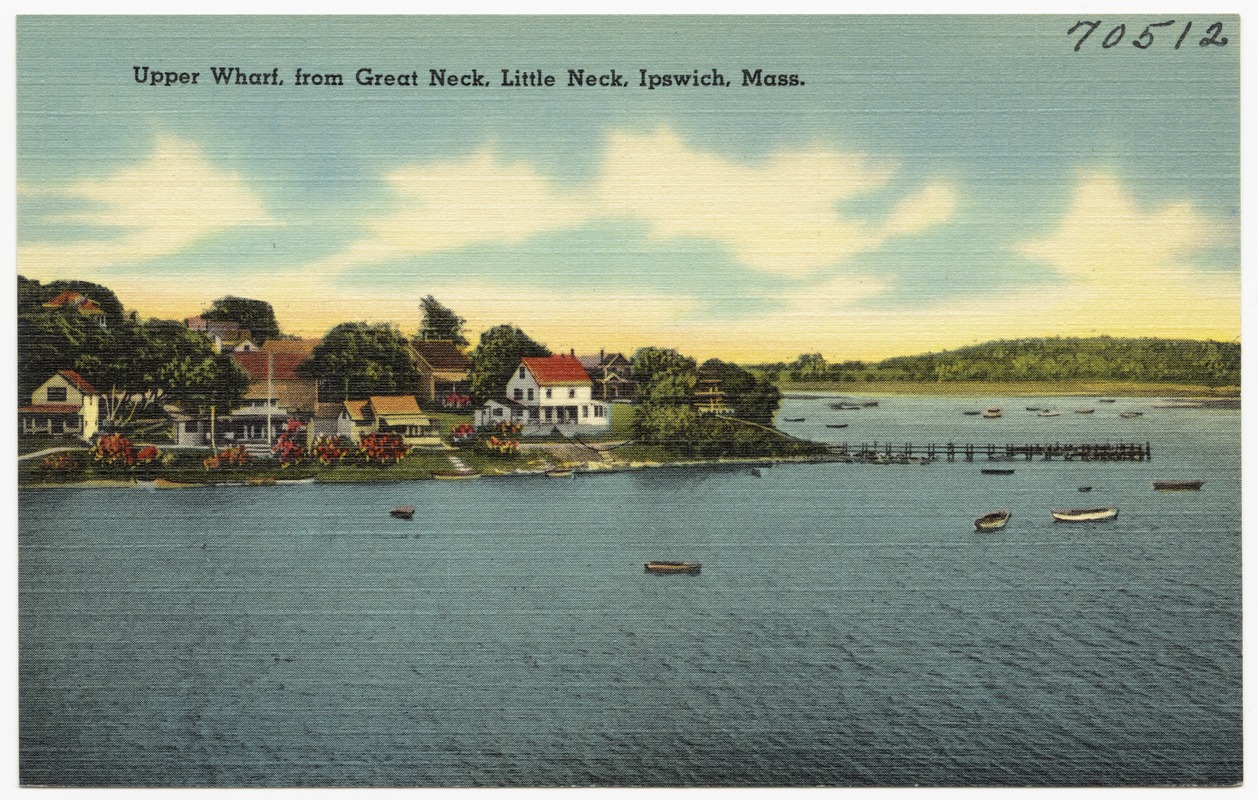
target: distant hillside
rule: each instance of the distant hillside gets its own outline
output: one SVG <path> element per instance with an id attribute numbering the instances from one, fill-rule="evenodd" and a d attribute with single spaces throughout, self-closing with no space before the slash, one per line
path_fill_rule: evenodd
<path id="1" fill-rule="evenodd" d="M 928 382 L 981 381 L 1006 382 L 1039 381 L 1110 381 L 1231 386 L 1240 384 L 1241 350 L 1239 342 L 1226 342 L 1146 338 L 1114 338 L 1103 336 L 1088 338 L 1031 338 L 995 341 L 949 351 L 891 358 L 875 363 L 852 361 L 829 365 L 819 354 L 802 355 L 791 364 L 764 365 L 765 372 L 776 372 L 779 379 L 798 381 L 903 381 Z"/>

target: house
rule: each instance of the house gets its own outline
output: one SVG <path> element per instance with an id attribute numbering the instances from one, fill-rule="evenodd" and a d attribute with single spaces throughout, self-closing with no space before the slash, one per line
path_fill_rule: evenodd
<path id="1" fill-rule="evenodd" d="M 45 308 L 72 311 L 91 320 L 102 330 L 107 329 L 107 322 L 105 313 L 99 304 L 79 292 L 69 291 L 64 291 L 41 306 Z"/>
<path id="2" fill-rule="evenodd" d="M 232 352 L 255 352 L 260 349 L 252 340 L 252 332 L 235 322 L 216 320 L 208 320 L 201 316 L 185 318 L 184 324 L 188 329 L 202 333 L 211 341 L 217 353 Z"/>
<path id="3" fill-rule="evenodd" d="M 19 432 L 23 435 L 45 434 L 50 435 L 74 435 L 86 441 L 91 439 L 98 429 L 100 411 L 99 392 L 85 379 L 74 370 L 60 370 L 32 392 L 30 405 L 18 408 Z"/>
<path id="4" fill-rule="evenodd" d="M 629 402 L 636 398 L 636 384 L 633 379 L 631 362 L 621 352 L 607 354 L 602 350 L 596 355 L 584 355 L 578 357 L 591 379 L 593 387 L 593 399 L 600 400 Z"/>
<path id="5" fill-rule="evenodd" d="M 344 400 L 338 421 L 336 434 L 356 444 L 360 443 L 363 436 L 373 433 L 394 433 L 401 436 L 404 444 L 410 447 L 442 444 L 438 428 L 422 411 L 413 395 L 399 396 L 373 396 L 363 400 Z"/>
<path id="6" fill-rule="evenodd" d="M 705 372 L 701 370 L 698 376 L 694 396 L 694 405 L 697 411 L 701 414 L 717 416 L 728 416 L 733 414 L 733 408 L 728 404 L 721 377 L 713 373 Z"/>
<path id="7" fill-rule="evenodd" d="M 470 403 L 470 379 L 471 361 L 458 347 L 448 340 L 417 341 L 411 345 L 416 368 L 420 376 L 418 395 L 420 402 L 425 405 L 438 405 L 449 408 L 461 408 Z"/>
<path id="8" fill-rule="evenodd" d="M 609 429 L 611 421 L 609 404 L 592 398 L 593 385 L 590 377 L 578 359 L 570 354 L 537 358 L 523 358 L 507 384 L 504 399 L 492 399 L 477 411 L 476 422 L 478 428 L 491 428 L 502 421 L 523 425 L 523 435 L 546 435 L 557 429 L 565 435 Z"/>
<path id="9" fill-rule="evenodd" d="M 214 434 L 220 446 L 244 445 L 254 456 L 266 456 L 288 420 L 297 419 L 307 426 L 308 435 L 317 400 L 317 382 L 311 378 L 303 378 L 297 374 L 297 366 L 307 357 L 299 353 L 234 352 L 230 355 L 251 377 L 241 406 L 227 413 L 219 413 L 215 421 Z"/>

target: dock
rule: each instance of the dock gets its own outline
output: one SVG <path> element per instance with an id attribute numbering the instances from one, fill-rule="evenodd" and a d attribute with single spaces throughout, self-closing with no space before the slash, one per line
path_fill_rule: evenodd
<path id="1" fill-rule="evenodd" d="M 951 462 L 962 460 L 972 463 L 978 456 L 990 461 L 1032 460 L 1037 457 L 1043 460 L 1084 461 L 1152 461 L 1151 443 L 1086 443 L 1010 444 L 931 443 L 925 444 L 875 442 L 855 444 L 844 443 L 831 446 L 830 453 L 864 463 L 907 463 L 930 462 L 942 459 Z"/>

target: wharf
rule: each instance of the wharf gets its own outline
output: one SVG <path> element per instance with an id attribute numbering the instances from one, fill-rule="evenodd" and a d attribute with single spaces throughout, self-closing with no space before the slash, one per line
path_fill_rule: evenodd
<path id="1" fill-rule="evenodd" d="M 970 463 L 980 456 L 992 461 L 1031 460 L 1037 456 L 1044 460 L 1060 459 L 1066 461 L 1152 461 L 1151 443 L 1063 443 L 1041 444 L 961 444 L 950 442 L 943 444 L 875 443 L 845 444 L 831 445 L 830 453 L 855 461 L 876 463 L 933 461 L 941 459 L 952 462 L 960 458 Z"/>

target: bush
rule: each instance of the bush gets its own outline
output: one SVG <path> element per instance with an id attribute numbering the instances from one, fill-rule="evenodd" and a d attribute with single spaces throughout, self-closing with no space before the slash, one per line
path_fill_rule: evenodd
<path id="1" fill-rule="evenodd" d="M 102 466 L 109 468 L 124 468 L 128 469 L 134 466 L 136 462 L 136 453 L 130 440 L 120 434 L 107 434 L 98 439 L 91 450 L 92 458 Z"/>
<path id="2" fill-rule="evenodd" d="M 300 420 L 290 418 L 272 448 L 272 452 L 281 463 L 282 467 L 298 464 L 306 455 L 305 446 L 301 443 L 304 438 L 305 426 Z"/>
<path id="3" fill-rule="evenodd" d="M 409 449 L 404 443 L 402 438 L 399 434 L 389 433 L 373 433 L 362 436 L 358 453 L 369 463 L 396 464 L 406 455 Z"/>
<path id="4" fill-rule="evenodd" d="M 461 423 L 451 428 L 451 440 L 456 444 L 464 444 L 472 442 L 476 439 L 475 427 L 470 423 Z"/>
<path id="5" fill-rule="evenodd" d="M 496 435 L 492 435 L 480 442 L 480 449 L 488 455 L 500 458 L 512 458 L 518 456 L 519 452 L 519 441 L 512 439 L 500 439 Z"/>
<path id="6" fill-rule="evenodd" d="M 206 470 L 213 470 L 223 467 L 239 467 L 247 465 L 251 460 L 249 453 L 241 444 L 223 450 L 216 456 L 212 455 L 202 460 Z"/>
<path id="7" fill-rule="evenodd" d="M 67 453 L 60 453 L 47 456 L 41 462 L 40 469 L 45 472 L 56 474 L 63 474 L 77 472 L 80 468 L 80 464 L 78 460 L 74 455 Z"/>
<path id="8" fill-rule="evenodd" d="M 341 437 L 333 435 L 324 435 L 317 440 L 313 449 L 314 456 L 324 465 L 330 465 L 334 463 L 339 463 L 351 452 L 347 444 Z"/>

